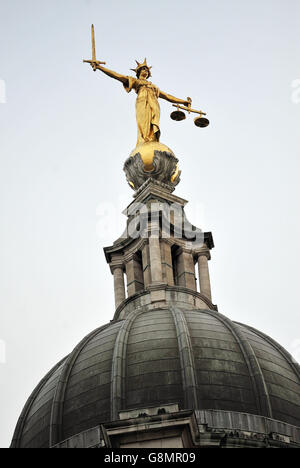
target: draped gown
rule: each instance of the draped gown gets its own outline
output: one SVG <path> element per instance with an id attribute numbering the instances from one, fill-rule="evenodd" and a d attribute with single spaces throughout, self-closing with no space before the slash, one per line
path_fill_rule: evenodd
<path id="1" fill-rule="evenodd" d="M 133 88 L 137 94 L 136 105 L 136 115 L 138 135 L 137 138 L 137 145 L 147 142 L 155 141 L 159 141 L 160 135 L 159 121 L 160 119 L 160 108 L 158 100 L 159 94 L 159 88 L 147 80 L 139 79 L 128 76 L 128 84 L 124 85 L 125 91 L 130 92 Z"/>

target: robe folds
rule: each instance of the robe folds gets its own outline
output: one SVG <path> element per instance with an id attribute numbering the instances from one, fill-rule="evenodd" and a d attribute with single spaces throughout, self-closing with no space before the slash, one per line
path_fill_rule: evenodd
<path id="1" fill-rule="evenodd" d="M 133 88 L 137 94 L 136 105 L 137 137 L 137 145 L 147 142 L 155 141 L 159 141 L 160 133 L 159 123 L 160 119 L 160 108 L 158 100 L 159 94 L 159 88 L 147 80 L 138 79 L 128 76 L 128 85 L 124 85 L 125 91 L 130 92 Z"/>

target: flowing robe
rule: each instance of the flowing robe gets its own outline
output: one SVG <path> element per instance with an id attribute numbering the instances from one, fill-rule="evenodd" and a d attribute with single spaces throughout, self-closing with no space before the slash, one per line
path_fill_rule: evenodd
<path id="1" fill-rule="evenodd" d="M 159 141 L 160 135 L 159 121 L 160 119 L 160 108 L 158 100 L 159 94 L 159 88 L 147 80 L 138 79 L 128 76 L 128 86 L 124 85 L 125 90 L 129 92 L 134 88 L 137 94 L 136 105 L 136 115 L 138 135 L 137 138 L 137 145 L 147 142 L 155 141 Z"/>

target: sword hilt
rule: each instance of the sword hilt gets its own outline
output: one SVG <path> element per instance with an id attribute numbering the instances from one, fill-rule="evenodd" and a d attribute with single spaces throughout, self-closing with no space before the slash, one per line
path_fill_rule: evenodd
<path id="1" fill-rule="evenodd" d="M 93 64 L 94 63 L 98 65 L 103 65 L 101 64 L 105 65 L 106 63 L 107 62 L 103 62 L 96 60 L 83 60 L 84 64 L 85 63 Z M 95 69 L 94 71 L 96 71 Z"/>
<path id="2" fill-rule="evenodd" d="M 94 26 L 92 23 L 91 29 L 92 47 L 92 59 L 90 60 L 83 60 L 83 62 L 92 64 L 101 65 L 103 64 L 104 65 L 107 63 L 96 60 L 96 56 L 95 37 Z M 94 71 L 96 71 L 95 67 L 94 69 L 93 67 Z"/>

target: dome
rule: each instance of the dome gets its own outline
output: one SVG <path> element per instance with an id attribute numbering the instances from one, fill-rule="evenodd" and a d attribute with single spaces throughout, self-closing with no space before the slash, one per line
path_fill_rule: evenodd
<path id="1" fill-rule="evenodd" d="M 190 310 L 176 306 L 149 310 L 140 308 L 129 313 L 125 318 L 116 320 L 95 330 L 82 340 L 70 355 L 57 364 L 38 385 L 28 400 L 18 422 L 11 447 L 44 448 L 52 446 L 78 433 L 107 421 L 118 420 L 118 411 L 172 403 L 177 403 L 180 409 L 213 409 L 250 413 L 267 417 L 300 427 L 300 374 L 299 367 L 282 347 L 266 335 L 248 326 L 232 321 L 214 310 Z"/>

